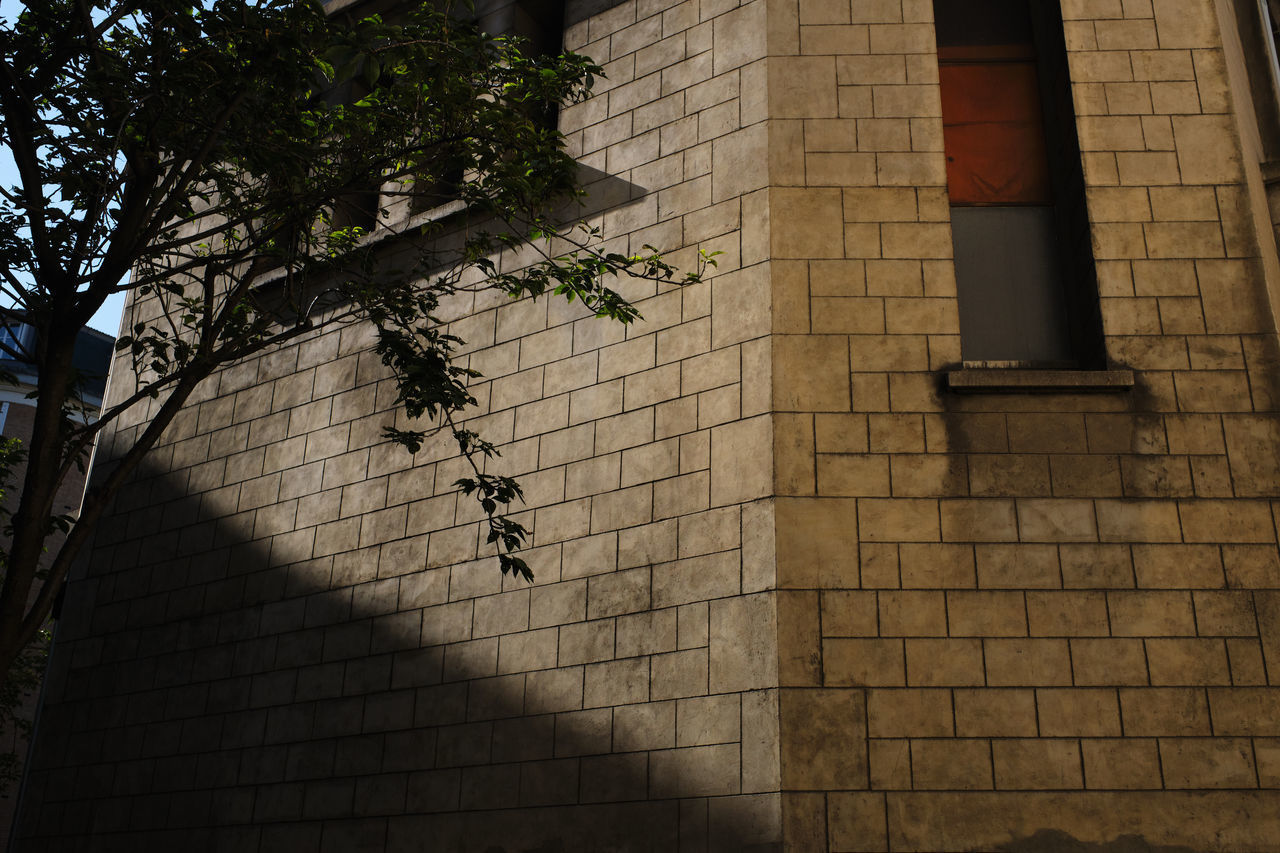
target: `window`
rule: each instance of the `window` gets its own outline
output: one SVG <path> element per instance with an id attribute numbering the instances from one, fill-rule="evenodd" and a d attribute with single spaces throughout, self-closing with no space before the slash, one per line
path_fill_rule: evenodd
<path id="1" fill-rule="evenodd" d="M 338 228 L 358 227 L 371 233 L 387 222 L 402 223 L 410 218 L 435 219 L 457 213 L 465 208 L 459 197 L 459 187 L 468 177 L 465 170 L 472 160 L 459 144 L 441 144 L 437 159 L 431 164 L 430 174 L 390 175 L 383 182 L 350 186 L 337 201 L 331 214 L 333 225 Z M 451 13 L 475 24 L 485 33 L 520 37 L 526 41 L 525 54 L 531 56 L 557 55 L 562 49 L 565 16 L 563 0 L 477 0 L 472 3 L 458 4 Z M 531 117 L 543 127 L 555 129 L 558 117 L 558 104 L 537 110 Z M 340 6 L 360 10 L 357 16 L 380 9 L 388 3 L 357 3 Z M 340 99 L 355 99 L 363 93 L 355 83 L 335 95 Z M 383 16 L 395 20 L 394 8 Z"/>
<path id="2" fill-rule="evenodd" d="M 1101 368 L 1102 364 L 1101 330 L 1080 156 L 1070 94 L 1061 19 L 1055 3 L 1020 0 L 934 0 L 945 145 L 960 316 L 962 355 L 964 362 L 1016 366 Z"/>
<path id="3" fill-rule="evenodd" d="M 1265 42 L 1273 76 L 1276 80 L 1280 82 L 1280 55 L 1277 51 L 1277 43 L 1280 39 L 1280 0 L 1258 0 L 1258 11 L 1262 20 L 1262 35 Z"/>
<path id="4" fill-rule="evenodd" d="M 32 327 L 16 317 L 0 321 L 0 360 L 7 360 L 28 361 L 29 348 L 33 345 L 32 336 Z"/>
<path id="5" fill-rule="evenodd" d="M 527 56 L 538 57 L 560 54 L 563 43 L 564 9 L 563 0 L 478 0 L 467 10 L 483 32 L 518 37 L 526 41 L 523 51 Z M 468 179 L 465 169 L 470 159 L 461 151 L 444 151 L 429 180 L 419 176 L 417 180 L 391 183 L 383 186 L 383 206 L 389 206 L 387 196 L 404 198 L 407 192 L 407 209 L 410 214 L 437 213 L 451 214 L 463 208 L 456 203 L 459 193 L 458 187 Z M 548 105 L 530 116 L 541 126 L 555 130 L 559 114 L 558 105 Z"/>
<path id="6" fill-rule="evenodd" d="M 1260 156 L 1264 163 L 1280 163 L 1280 53 L 1277 48 L 1280 37 L 1280 0 L 1238 0 L 1232 7 L 1235 13 L 1242 57 L 1247 74 L 1261 148 Z"/>

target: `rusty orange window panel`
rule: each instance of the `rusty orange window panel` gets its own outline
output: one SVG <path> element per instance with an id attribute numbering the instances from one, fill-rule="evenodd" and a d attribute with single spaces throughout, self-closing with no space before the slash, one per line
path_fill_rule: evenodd
<path id="1" fill-rule="evenodd" d="M 949 193 L 952 205 L 1049 204 L 1052 198 L 1035 64 L 1031 62 L 1007 62 L 947 64 L 940 65 L 943 122 Z"/>

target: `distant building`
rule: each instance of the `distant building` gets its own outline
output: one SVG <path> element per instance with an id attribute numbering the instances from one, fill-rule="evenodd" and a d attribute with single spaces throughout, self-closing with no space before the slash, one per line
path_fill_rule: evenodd
<path id="1" fill-rule="evenodd" d="M 9 374 L 17 380 L 16 385 L 0 381 L 0 437 L 17 438 L 25 442 L 31 437 L 36 401 L 28 396 L 35 390 L 37 382 L 36 367 L 29 360 L 12 357 L 16 354 L 30 352 L 34 344 L 34 328 L 18 322 L 0 326 L 0 343 L 7 349 L 0 349 L 0 372 Z M 114 337 L 91 329 L 80 332 L 73 363 L 85 378 L 79 390 L 78 404 L 82 409 L 82 417 L 93 419 L 101 407 L 107 372 L 112 360 Z M 54 513 L 73 514 L 78 511 L 84 488 L 84 474 L 73 470 L 56 495 Z M 11 784 L 4 798 L 0 798 L 0 839 L 8 837 L 17 792 L 15 784 Z M 0 735 L 0 753 L 23 756 L 27 749 L 25 738 L 7 727 Z M 15 469 L 7 485 L 6 500 L 11 503 L 20 492 L 25 465 Z M 36 696 L 32 695 L 23 712 L 28 720 L 34 717 Z"/>
<path id="2" fill-rule="evenodd" d="M 618 3 L 569 1 L 563 42 L 606 66 L 594 96 L 558 117 L 573 154 L 631 189 L 598 219 L 608 238 L 634 250 L 651 243 L 688 267 L 699 248 L 725 252 L 712 279 L 687 288 L 630 288 L 645 321 L 625 330 L 561 302 L 476 298 L 446 317 L 468 343 L 482 430 L 525 486 L 536 585 L 503 580 L 486 551 L 476 509 L 452 490 L 461 466 L 442 443 L 410 458 L 379 439 L 394 413 L 369 336 L 328 333 L 226 370 L 208 383 L 104 521 L 91 559 L 70 586 L 24 809 L 18 850 L 862 851 L 1101 850 L 1275 851 L 1280 837 L 1280 256 L 1280 128 L 1273 4 L 1246 0 L 628 0 Z M 130 442 L 139 425 L 125 421 L 104 439 L 104 453 Z"/>
<path id="3" fill-rule="evenodd" d="M 31 361 L 14 357 L 4 349 L 0 349 L 0 372 L 7 373 L 18 379 L 16 385 L 0 384 L 0 436 L 28 441 L 33 426 L 36 401 L 30 395 L 35 391 L 37 383 L 37 368 Z M 114 337 L 87 327 L 78 336 L 73 364 L 82 376 L 75 405 L 86 419 L 94 420 L 101 405 L 108 371 L 114 352 Z M 78 510 L 84 487 L 84 475 L 74 471 L 59 491 L 55 506 L 55 513 L 73 513 Z M 30 352 L 34 344 L 35 329 L 25 324 L 17 323 L 0 327 L 0 342 L 15 352 Z M 11 490 L 19 489 L 24 468 L 16 470 L 10 485 Z"/>
<path id="4" fill-rule="evenodd" d="M 8 349 L 0 349 L 0 370 L 15 376 L 17 384 L 0 386 L 0 435 L 25 439 L 29 436 L 36 401 L 28 395 L 35 391 L 38 377 L 36 365 L 26 359 L 12 357 L 9 350 L 21 353 L 30 352 L 34 344 L 35 329 L 23 323 L 0 325 L 0 345 Z M 90 419 L 100 409 L 106 382 L 106 373 L 110 366 L 114 349 L 114 337 L 90 328 L 84 328 L 77 341 L 73 364 L 84 379 L 78 389 L 78 401 Z"/>

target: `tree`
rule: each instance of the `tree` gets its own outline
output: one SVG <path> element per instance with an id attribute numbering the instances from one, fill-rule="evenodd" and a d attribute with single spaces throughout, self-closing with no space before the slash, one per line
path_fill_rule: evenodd
<path id="1" fill-rule="evenodd" d="M 0 598 L 0 674 L 44 625 L 65 574 L 111 499 L 204 379 L 227 364 L 337 323 L 372 322 L 377 351 L 396 377 L 407 428 L 388 427 L 385 438 L 414 451 L 430 429 L 446 429 L 475 472 L 455 484 L 482 503 L 502 571 L 533 577 L 516 552 L 527 532 L 503 512 L 521 496 L 516 481 L 484 472 L 483 460 L 497 451 L 462 421 L 476 373 L 454 362 L 458 340 L 434 316 L 442 301 L 466 289 L 494 288 L 514 298 L 559 294 L 605 317 L 628 323 L 637 311 L 608 284 L 620 275 L 672 280 L 676 272 L 649 246 L 639 255 L 607 250 L 598 233 L 565 213 L 564 200 L 579 194 L 577 167 L 547 119 L 558 105 L 585 97 L 599 68 L 581 55 L 533 56 L 519 40 L 485 35 L 463 15 L 433 3 L 398 11 L 395 18 L 326 13 L 315 0 L 217 0 L 208 4 L 167 0 L 30 0 L 15 22 L 0 25 L 2 138 L 17 167 L 18 184 L 0 190 L 0 288 L 16 307 L 0 310 L 0 321 L 32 324 L 38 342 L 30 352 L 6 352 L 39 366 L 35 427 L 10 531 Z M 78 381 L 72 358 L 75 336 L 110 294 L 129 291 L 136 321 L 116 343 L 134 383 L 89 424 L 72 417 Z M 151 418 L 134 446 L 92 483 L 77 519 L 52 516 L 53 492 L 106 426 L 142 404 Z M 494 258 L 516 246 L 531 247 L 527 265 L 509 270 Z M 434 210 L 436 215 L 403 216 L 405 210 Z"/>

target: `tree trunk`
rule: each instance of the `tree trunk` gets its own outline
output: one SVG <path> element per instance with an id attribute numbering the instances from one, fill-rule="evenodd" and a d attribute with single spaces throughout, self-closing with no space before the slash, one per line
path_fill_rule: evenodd
<path id="1" fill-rule="evenodd" d="M 0 677 L 1 681 L 24 644 L 24 625 L 28 620 L 28 606 L 44 551 L 54 499 L 59 485 L 57 476 L 63 453 L 62 410 L 73 374 L 73 357 L 78 330 L 54 320 L 44 329 L 37 349 L 43 356 L 37 387 L 36 408 L 31 436 L 27 446 L 27 468 L 22 482 L 18 509 L 12 518 L 13 532 L 3 587 L 0 591 Z"/>

